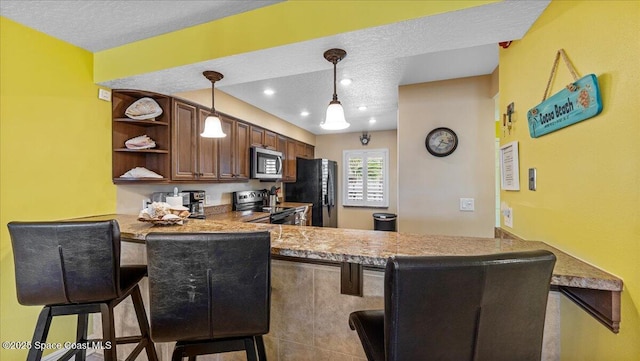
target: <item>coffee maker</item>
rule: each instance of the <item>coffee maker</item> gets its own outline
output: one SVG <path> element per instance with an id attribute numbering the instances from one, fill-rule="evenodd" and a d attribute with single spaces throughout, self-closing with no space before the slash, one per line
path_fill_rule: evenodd
<path id="1" fill-rule="evenodd" d="M 193 218 L 204 219 L 205 217 L 204 209 L 205 195 L 205 191 L 201 190 L 187 190 L 179 192 L 179 194 L 183 199 L 183 206 L 187 207 L 190 213 L 189 218 Z M 166 196 L 172 196 L 175 194 L 172 192 L 156 192 L 152 194 L 151 199 L 152 202 L 166 202 Z"/>
<path id="2" fill-rule="evenodd" d="M 205 197 L 205 191 L 201 190 L 185 190 L 182 191 L 184 206 L 188 207 L 190 213 L 191 213 L 189 217 L 192 218 L 204 219 L 205 217 L 204 209 Z"/>

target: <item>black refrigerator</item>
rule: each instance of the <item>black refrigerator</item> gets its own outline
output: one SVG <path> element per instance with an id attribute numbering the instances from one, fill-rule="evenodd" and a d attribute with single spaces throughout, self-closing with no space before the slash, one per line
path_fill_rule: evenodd
<path id="1" fill-rule="evenodd" d="M 296 202 L 313 203 L 312 214 L 312 225 L 316 226 L 337 228 L 337 162 L 325 159 L 311 159 L 297 158 L 296 163 L 297 174 L 295 183 L 287 183 L 285 186 L 285 200 L 288 202 Z"/>

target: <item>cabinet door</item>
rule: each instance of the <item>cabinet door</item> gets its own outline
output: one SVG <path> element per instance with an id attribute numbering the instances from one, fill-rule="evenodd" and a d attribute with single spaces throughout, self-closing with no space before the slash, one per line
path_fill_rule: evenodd
<path id="1" fill-rule="evenodd" d="M 297 141 L 291 139 L 287 139 L 286 144 L 286 150 L 287 148 L 286 157 L 286 166 L 284 169 L 284 174 L 283 181 L 288 182 L 295 182 L 296 178 L 296 154 Z"/>
<path id="2" fill-rule="evenodd" d="M 314 159 L 315 157 L 315 147 L 311 145 L 307 144 L 305 145 L 306 153 L 306 157 L 309 159 Z"/>
<path id="3" fill-rule="evenodd" d="M 224 180 L 230 180 L 234 179 L 234 169 L 235 143 L 236 143 L 235 139 L 236 135 L 234 130 L 235 126 L 235 121 L 222 116 L 220 116 L 222 129 L 227 136 L 223 138 L 218 139 L 219 151 L 219 156 L 218 160 L 219 164 L 219 179 Z"/>
<path id="4" fill-rule="evenodd" d="M 307 158 L 306 151 L 305 143 L 299 142 L 297 142 L 296 145 L 296 156 L 299 157 L 303 158 Z"/>
<path id="5" fill-rule="evenodd" d="M 251 146 L 260 147 L 264 147 L 264 133 L 265 133 L 264 129 L 259 127 L 253 126 L 251 126 Z"/>
<path id="6" fill-rule="evenodd" d="M 277 138 L 278 138 L 277 134 L 268 130 L 265 130 L 264 135 L 264 146 L 269 149 L 277 149 Z"/>
<path id="7" fill-rule="evenodd" d="M 248 180 L 250 172 L 250 127 L 248 124 L 236 121 L 236 151 L 234 176 L 236 180 Z"/>
<path id="8" fill-rule="evenodd" d="M 214 138 L 204 138 L 199 135 L 204 129 L 204 124 L 206 119 L 211 113 L 207 110 L 199 108 L 198 130 L 196 135 L 198 147 L 198 176 L 200 180 L 218 180 L 218 140 Z"/>
<path id="9" fill-rule="evenodd" d="M 282 165 L 283 169 L 282 171 L 283 177 L 283 181 L 286 181 L 287 167 L 288 169 L 287 160 L 287 138 L 281 135 L 277 135 L 277 137 L 276 150 L 282 153 L 283 154 L 282 161 L 283 159 Z"/>
<path id="10" fill-rule="evenodd" d="M 193 180 L 197 178 L 197 168 L 196 143 L 194 140 L 197 134 L 197 122 L 198 116 L 196 106 L 178 101 L 174 101 L 172 123 L 171 122 L 172 138 L 171 156 L 172 162 L 172 180 Z"/>

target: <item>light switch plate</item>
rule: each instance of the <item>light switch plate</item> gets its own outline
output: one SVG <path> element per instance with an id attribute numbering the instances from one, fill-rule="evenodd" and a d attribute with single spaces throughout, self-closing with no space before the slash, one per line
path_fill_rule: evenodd
<path id="1" fill-rule="evenodd" d="M 529 190 L 535 191 L 537 186 L 537 172 L 536 168 L 529 168 L 528 171 L 528 178 Z"/>
<path id="2" fill-rule="evenodd" d="M 103 89 L 99 89 L 99 93 L 98 95 L 99 99 L 107 101 L 111 101 L 111 93 L 109 90 Z"/>
<path id="3" fill-rule="evenodd" d="M 474 198 L 460 198 L 460 205 L 459 209 L 462 211 L 474 211 Z"/>

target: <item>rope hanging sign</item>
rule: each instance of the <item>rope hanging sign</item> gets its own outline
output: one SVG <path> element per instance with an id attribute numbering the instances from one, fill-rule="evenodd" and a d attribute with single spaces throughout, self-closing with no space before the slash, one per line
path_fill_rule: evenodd
<path id="1" fill-rule="evenodd" d="M 580 78 L 568 59 L 563 49 L 559 49 L 557 53 L 541 103 L 529 110 L 527 114 L 530 136 L 536 138 L 576 123 L 598 115 L 602 110 L 602 102 L 597 78 L 593 73 Z M 573 78 L 574 82 L 569 84 L 566 88 L 548 98 L 548 93 L 558 67 L 560 57 L 562 57 Z"/>

